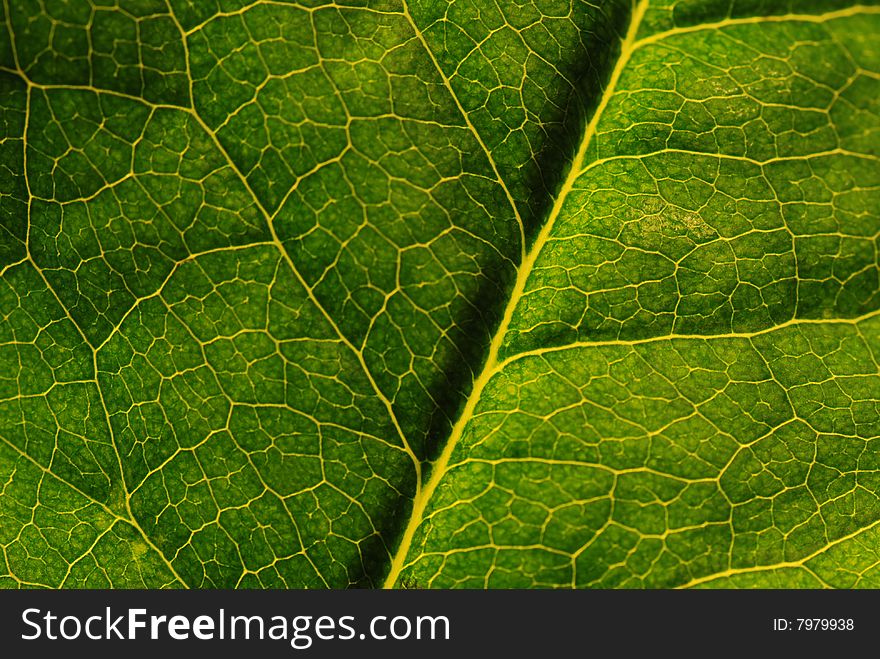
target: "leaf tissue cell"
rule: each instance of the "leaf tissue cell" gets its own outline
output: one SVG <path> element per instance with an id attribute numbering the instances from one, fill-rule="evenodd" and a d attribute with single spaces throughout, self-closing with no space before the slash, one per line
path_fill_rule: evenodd
<path id="1" fill-rule="evenodd" d="M 373 0 L 302 3 L 254 0 L 1 0 L 0 33 L 0 586 L 68 588 L 470 587 L 880 587 L 880 6 L 873 0 L 522 0 Z"/>

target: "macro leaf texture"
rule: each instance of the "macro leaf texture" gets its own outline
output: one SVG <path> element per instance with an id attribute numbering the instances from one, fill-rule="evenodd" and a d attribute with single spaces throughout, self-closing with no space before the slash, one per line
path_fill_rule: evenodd
<path id="1" fill-rule="evenodd" d="M 427 587 L 879 587 L 880 570 L 880 4 L 839 0 L 370 0 L 337 2 L 265 0 L 1 0 L 0 71 L 0 587 L 186 588 Z"/>

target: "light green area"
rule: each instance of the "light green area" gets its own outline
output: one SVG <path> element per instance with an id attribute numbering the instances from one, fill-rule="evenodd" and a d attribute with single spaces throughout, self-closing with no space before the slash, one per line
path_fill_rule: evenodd
<path id="1" fill-rule="evenodd" d="M 880 55 L 868 37 L 880 28 L 880 16 L 873 14 L 813 23 L 790 21 L 735 25 L 637 42 L 589 144 L 583 164 L 533 268 L 505 341 L 505 354 L 581 340 L 633 340 L 676 333 L 695 334 L 757 331 L 791 319 L 854 317 L 880 309 L 880 283 L 876 245 L 880 197 L 878 76 Z"/>
<path id="2" fill-rule="evenodd" d="M 2 1 L 0 33 L 0 587 L 662 586 L 753 587 L 875 586 L 880 508 L 880 165 L 880 11 L 843 0 L 642 0 L 421 1 L 102 0 Z"/>
<path id="3" fill-rule="evenodd" d="M 627 345 L 572 347 L 519 357 L 508 363 L 491 379 L 436 491 L 414 543 L 419 558 L 407 573 L 434 586 L 668 586 L 686 584 L 713 574 L 806 560 L 880 519 L 880 416 L 877 405 L 880 323 L 875 318 L 857 323 L 797 324 L 749 337 L 655 340 Z M 815 559 L 817 578 L 831 579 L 828 572 L 846 565 L 850 554 L 837 550 L 837 561 Z"/>
<path id="4" fill-rule="evenodd" d="M 661 23 L 662 3 L 641 4 L 601 111 L 588 128 L 582 152 L 534 249 L 471 404 L 410 533 L 407 554 L 391 574 L 399 582 L 432 587 L 762 587 L 875 586 L 875 526 L 880 518 L 880 299 L 878 245 L 880 186 L 880 52 L 873 37 L 880 28 L 880 16 L 872 9 L 799 5 L 790 11 L 838 10 L 828 16 L 781 16 L 764 22 L 742 8 L 721 12 L 709 2 L 674 3 L 674 24 Z M 699 23 L 683 16 L 697 7 L 702 11 Z M 700 21 L 720 22 L 703 30 Z"/>

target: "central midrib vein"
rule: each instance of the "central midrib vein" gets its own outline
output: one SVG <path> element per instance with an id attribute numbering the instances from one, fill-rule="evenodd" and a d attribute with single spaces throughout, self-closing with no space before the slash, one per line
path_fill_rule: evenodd
<path id="1" fill-rule="evenodd" d="M 420 489 L 414 500 L 412 512 L 391 562 L 389 572 L 384 583 L 384 588 L 393 588 L 406 564 L 406 560 L 415 534 L 423 520 L 425 511 L 434 492 L 448 470 L 449 461 L 465 430 L 488 383 L 498 371 L 500 350 L 517 304 L 525 289 L 526 282 L 535 262 L 550 234 L 568 195 L 581 173 L 586 152 L 596 133 L 598 124 L 637 42 L 636 36 L 649 0 L 640 0 L 634 8 L 627 33 L 621 43 L 620 54 L 610 76 L 600 101 L 586 127 L 583 138 L 565 180 L 557 193 L 555 202 L 539 234 L 518 269 L 516 281 L 507 303 L 504 314 L 491 342 L 483 369 L 474 381 L 473 388 L 441 454 L 432 467 L 430 478 Z"/>

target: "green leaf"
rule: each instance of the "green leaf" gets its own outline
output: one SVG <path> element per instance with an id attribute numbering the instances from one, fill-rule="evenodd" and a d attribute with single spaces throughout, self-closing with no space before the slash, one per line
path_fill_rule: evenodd
<path id="1" fill-rule="evenodd" d="M 351 3 L 172 0 L 23 3 L 3 1 L 0 55 L 0 585 L 13 587 L 678 586 L 876 586 L 880 494 L 880 204 L 880 10 L 839 0 L 756 1 L 672 0 L 609 1 L 375 0 Z"/>

